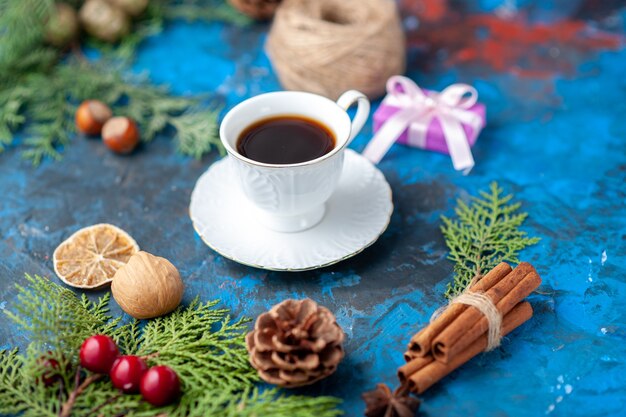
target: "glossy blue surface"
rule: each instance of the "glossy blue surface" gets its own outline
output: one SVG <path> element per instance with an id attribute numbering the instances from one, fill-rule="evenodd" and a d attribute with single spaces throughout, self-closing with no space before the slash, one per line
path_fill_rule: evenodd
<path id="1" fill-rule="evenodd" d="M 513 192 L 530 214 L 526 229 L 543 240 L 520 256 L 535 265 L 544 280 L 539 292 L 530 298 L 536 313 L 532 320 L 511 334 L 499 349 L 471 361 L 423 395 L 423 416 L 620 416 L 626 408 L 626 55 L 621 36 L 616 49 L 576 51 L 560 58 L 572 64 L 573 72 L 563 73 L 556 59 L 550 76 L 527 77 L 465 63 L 446 65 L 446 50 L 428 58 L 413 49 L 408 74 L 425 88 L 440 89 L 453 82 L 473 83 L 488 108 L 488 124 L 473 150 L 477 165 L 468 177 L 455 172 L 446 156 L 396 145 L 379 165 L 393 188 L 395 211 L 389 229 L 375 245 L 353 259 L 322 270 L 295 274 L 268 272 L 238 265 L 210 251 L 194 232 L 186 212 L 195 181 L 217 156 L 196 161 L 177 155 L 168 137 L 162 137 L 126 158 L 112 155 L 95 140 L 76 139 L 59 163 L 46 162 L 35 170 L 12 148 L 0 158 L 0 309 L 9 308 L 24 271 L 55 278 L 50 258 L 55 247 L 78 228 L 104 221 L 117 224 L 131 233 L 143 249 L 171 259 L 186 279 L 185 298 L 220 299 L 236 313 L 253 317 L 287 297 L 311 297 L 335 312 L 347 335 L 347 356 L 334 376 L 300 392 L 342 396 L 346 415 L 357 416 L 364 411 L 359 395 L 379 382 L 395 385 L 395 372 L 409 339 L 444 300 L 443 292 L 452 275 L 452 264 L 446 260 L 446 248 L 438 228 L 441 214 L 451 215 L 456 197 L 465 199 L 495 180 L 508 192 Z M 262 47 L 267 27 L 261 24 L 243 29 L 213 24 L 175 22 L 142 46 L 134 70 L 149 70 L 155 83 L 169 83 L 177 94 L 211 93 L 228 108 L 255 94 L 281 89 Z M 572 2 L 580 7 L 555 12 L 563 2 L 524 2 L 517 5 L 542 21 L 560 20 L 595 2 Z M 610 24 L 613 31 L 623 35 L 626 12 L 620 2 L 609 2 L 585 24 L 592 27 Z M 0 322 L 0 348 L 25 345 L 28 339 L 3 318 Z M 509 1 L 474 1 L 466 13 L 496 9 Z M 351 147 L 360 151 L 371 136 L 371 120 Z M 406 24 L 416 24 L 409 15 Z"/>

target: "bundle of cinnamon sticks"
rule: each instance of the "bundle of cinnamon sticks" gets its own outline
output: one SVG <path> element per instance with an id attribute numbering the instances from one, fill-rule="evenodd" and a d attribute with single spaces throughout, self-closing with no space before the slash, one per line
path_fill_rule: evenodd
<path id="1" fill-rule="evenodd" d="M 489 323 L 487 318 L 475 307 L 459 303 L 453 303 L 440 315 L 426 327 L 411 338 L 408 350 L 405 354 L 406 364 L 399 368 L 398 375 L 400 382 L 416 394 L 420 394 L 454 370 L 485 350 L 489 343 L 488 337 Z M 522 262 L 514 270 L 504 261 L 494 268 L 467 291 L 481 293 L 490 299 L 502 317 L 500 335 L 504 336 L 531 318 L 533 313 L 530 304 L 523 300 L 541 284 L 541 279 L 532 265 Z"/>

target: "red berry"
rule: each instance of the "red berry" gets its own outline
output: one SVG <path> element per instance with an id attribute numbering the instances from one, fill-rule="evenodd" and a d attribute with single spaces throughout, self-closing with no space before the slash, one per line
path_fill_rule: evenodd
<path id="1" fill-rule="evenodd" d="M 175 371 L 166 366 L 161 365 L 150 368 L 142 377 L 140 387 L 140 391 L 144 399 L 151 404 L 155 406 L 163 406 L 174 402 L 180 394 L 180 381 Z"/>
<path id="2" fill-rule="evenodd" d="M 47 387 L 49 387 L 60 381 L 61 377 L 59 374 L 60 363 L 56 360 L 51 358 L 43 358 L 43 357 L 39 359 L 39 362 L 46 371 L 42 373 L 40 381 Z"/>
<path id="3" fill-rule="evenodd" d="M 110 371 L 109 375 L 113 385 L 119 389 L 126 393 L 135 393 L 139 392 L 141 378 L 148 369 L 148 367 L 144 361 L 137 356 L 129 355 L 127 356 L 121 356 L 117 359 L 115 361 Z"/>
<path id="4" fill-rule="evenodd" d="M 83 367 L 95 373 L 108 373 L 110 370 L 113 363 L 119 355 L 118 349 L 114 341 L 109 336 L 103 335 L 96 335 L 88 338 L 84 341 L 80 349 L 80 362 Z"/>

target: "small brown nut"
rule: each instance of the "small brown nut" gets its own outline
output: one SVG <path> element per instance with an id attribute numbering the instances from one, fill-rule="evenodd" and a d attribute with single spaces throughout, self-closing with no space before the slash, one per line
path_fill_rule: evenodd
<path id="1" fill-rule="evenodd" d="M 146 9 L 148 5 L 149 1 L 147 0 L 108 0 L 112 3 L 118 7 L 126 12 L 129 16 L 136 17 L 140 16 Z"/>
<path id="2" fill-rule="evenodd" d="M 71 41 L 75 39 L 78 34 L 79 28 L 78 17 L 76 11 L 69 5 L 65 3 L 56 3 L 50 12 L 45 24 L 44 35 L 45 41 L 51 45 L 60 48 L 67 46 Z"/>
<path id="3" fill-rule="evenodd" d="M 102 128 L 102 139 L 106 146 L 114 152 L 123 154 L 130 153 L 137 145 L 139 141 L 139 132 L 136 124 L 131 118 L 119 116 L 109 119 Z"/>
<path id="4" fill-rule="evenodd" d="M 79 14 L 80 22 L 87 33 L 101 40 L 112 43 L 116 42 L 129 33 L 131 24 L 129 16 L 121 9 L 115 5 L 105 0 L 87 0 L 80 9 Z"/>
<path id="5" fill-rule="evenodd" d="M 129 261 L 116 272 L 111 285 L 112 296 L 125 312 L 137 319 L 143 319 L 152 318 L 164 315 L 174 310 L 181 303 L 184 287 L 178 269 L 165 258 L 155 256 L 143 251 L 139 251 L 129 259 Z"/>
<path id="6" fill-rule="evenodd" d="M 77 129 L 84 134 L 93 135 L 100 134 L 103 126 L 112 116 L 112 111 L 106 104 L 98 100 L 84 100 L 78 108 L 75 115 L 75 121 Z"/>

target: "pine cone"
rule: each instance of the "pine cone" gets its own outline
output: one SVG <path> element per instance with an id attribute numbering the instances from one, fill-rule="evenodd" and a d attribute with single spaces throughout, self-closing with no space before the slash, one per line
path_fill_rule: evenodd
<path id="1" fill-rule="evenodd" d="M 229 0 L 230 4 L 244 14 L 256 20 L 268 20 L 272 18 L 281 0 Z"/>
<path id="2" fill-rule="evenodd" d="M 254 330 L 247 334 L 246 341 L 251 363 L 258 371 L 260 377 L 267 382 L 285 387 L 296 387 L 311 384 L 332 374 L 345 354 L 342 345 L 344 333 L 337 323 L 334 315 L 326 308 L 318 305 L 310 299 L 303 300 L 286 300 L 274 306 L 271 310 L 260 315 L 257 319 Z"/>

